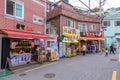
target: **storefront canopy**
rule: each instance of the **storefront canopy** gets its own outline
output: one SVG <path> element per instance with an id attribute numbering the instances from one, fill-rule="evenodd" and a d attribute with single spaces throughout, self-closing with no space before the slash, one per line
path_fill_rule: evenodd
<path id="1" fill-rule="evenodd" d="M 27 39 L 25 38 L 32 39 L 46 39 L 44 40 L 48 39 L 46 40 L 51 39 L 53 40 L 54 38 L 43 34 L 37 33 L 23 32 L 10 30 L 0 30 L 0 32 L 7 35 L 7 37 L 12 38 L 23 38 Z"/>
<path id="2" fill-rule="evenodd" d="M 94 37 L 82 37 L 79 39 L 84 40 L 105 40 L 105 38 L 101 37 L 100 38 L 96 37 L 98 38 Z"/>

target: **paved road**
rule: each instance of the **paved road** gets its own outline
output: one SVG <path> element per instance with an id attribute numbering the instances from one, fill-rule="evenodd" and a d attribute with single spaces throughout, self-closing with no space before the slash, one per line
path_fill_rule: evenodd
<path id="1" fill-rule="evenodd" d="M 109 57 L 104 57 L 103 53 L 102 55 L 98 54 L 92 55 L 94 54 L 88 54 L 90 55 L 82 56 L 83 55 L 70 58 L 66 58 L 62 59 L 59 61 L 50 63 L 50 64 L 39 65 L 39 64 L 28 67 L 17 71 L 12 75 L 1 79 L 0 80 L 112 80 L 112 77 L 113 71 L 117 71 L 117 79 L 115 80 L 120 80 L 120 62 L 116 61 L 111 61 L 111 59 L 118 59 L 118 54 L 114 55 L 110 55 Z M 52 78 L 45 78 L 44 75 L 48 73 L 54 73 L 56 76 Z M 27 75 L 23 76 L 18 76 L 21 74 L 24 73 Z"/>

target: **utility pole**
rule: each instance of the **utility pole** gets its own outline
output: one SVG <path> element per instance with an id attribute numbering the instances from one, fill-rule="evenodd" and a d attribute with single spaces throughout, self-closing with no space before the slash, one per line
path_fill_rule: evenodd
<path id="1" fill-rule="evenodd" d="M 105 4 L 106 0 L 101 1 L 103 0 L 99 0 L 99 11 L 100 15 L 99 13 L 100 21 L 100 31 L 102 31 L 102 17 L 103 19 L 102 15 L 101 10 L 102 12 L 102 6 Z"/>
<path id="2" fill-rule="evenodd" d="M 103 0 L 99 0 L 99 12 L 100 24 L 100 31 L 104 37 L 104 35 L 102 23 L 102 17 L 103 19 L 102 15 L 101 10 L 102 12 L 102 7 L 105 3 L 106 0 L 101 1 Z M 106 44 L 101 45 L 105 47 L 106 47 Z"/>
<path id="3" fill-rule="evenodd" d="M 101 2 L 102 4 L 101 0 L 99 0 L 99 11 L 100 15 L 99 13 L 100 21 L 100 31 L 102 31 L 102 17 L 101 14 L 102 16 L 101 11 Z"/>

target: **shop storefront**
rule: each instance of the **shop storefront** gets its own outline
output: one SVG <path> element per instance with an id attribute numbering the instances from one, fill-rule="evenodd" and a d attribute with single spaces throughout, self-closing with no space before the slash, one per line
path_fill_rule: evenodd
<path id="1" fill-rule="evenodd" d="M 67 57 L 75 56 L 76 55 L 76 51 L 78 47 L 78 41 L 80 37 L 80 33 L 79 35 L 80 31 L 77 29 L 73 28 L 64 26 L 63 29 L 63 34 L 60 38 L 61 42 L 59 43 L 60 49 L 59 47 L 60 51 L 59 49 L 60 53 L 60 57 L 64 56 Z"/>
<path id="2" fill-rule="evenodd" d="M 96 51 L 101 51 L 103 48 L 103 44 L 104 38 L 103 38 L 101 33 L 99 32 L 80 32 L 80 37 L 81 35 L 80 42 L 81 48 L 84 43 L 87 47 L 88 49 L 88 44 L 90 46 L 95 45 L 96 47 Z"/>
<path id="3" fill-rule="evenodd" d="M 0 34 L 4 36 L 2 37 L 1 38 L 2 42 L 1 46 L 2 44 L 1 48 L 2 46 L 1 55 L 1 68 L 3 69 L 7 67 L 8 64 L 10 66 L 8 67 L 13 67 L 22 65 L 27 64 L 29 64 L 35 61 L 38 62 L 39 62 L 40 59 L 37 58 L 39 58 L 38 55 L 40 50 L 40 55 L 42 52 L 42 56 L 45 57 L 45 52 L 46 53 L 45 51 L 44 40 L 53 39 L 54 39 L 53 37 L 49 37 L 49 36 L 37 33 L 31 33 L 23 32 L 8 30 L 1 30 L 0 32 L 2 33 Z M 43 58 L 45 59 L 47 58 Z"/>

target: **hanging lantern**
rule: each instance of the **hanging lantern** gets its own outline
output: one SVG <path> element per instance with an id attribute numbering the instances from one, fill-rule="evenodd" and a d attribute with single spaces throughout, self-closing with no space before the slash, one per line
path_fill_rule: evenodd
<path id="1" fill-rule="evenodd" d="M 89 35 L 91 36 L 91 32 Z"/>
<path id="2" fill-rule="evenodd" d="M 95 35 L 97 36 L 97 31 Z"/>
<path id="3" fill-rule="evenodd" d="M 98 35 L 100 37 L 102 35 L 100 31 Z"/>
<path id="4" fill-rule="evenodd" d="M 88 32 L 86 32 L 86 36 L 88 36 Z"/>

